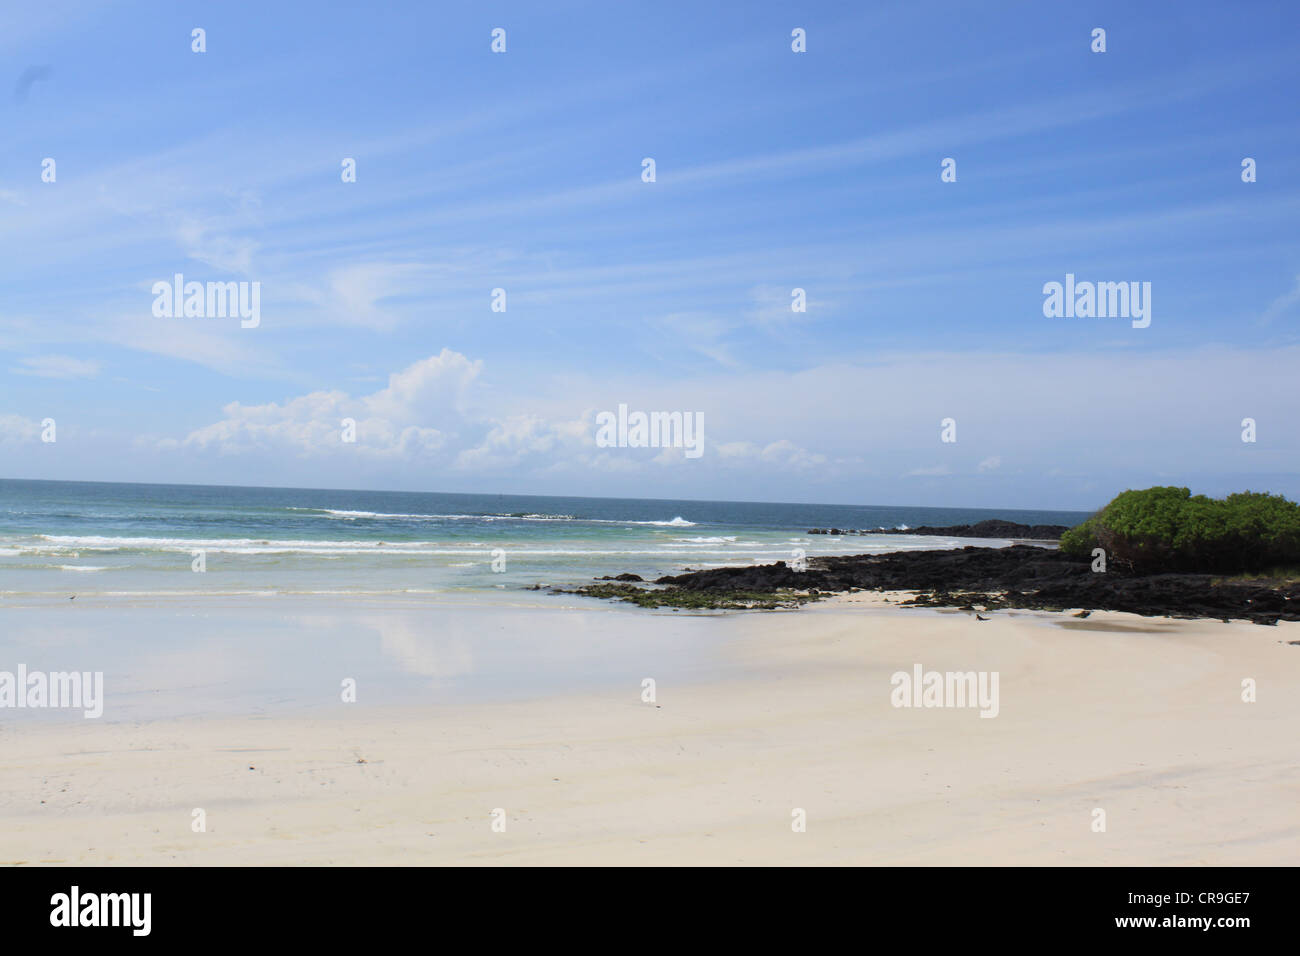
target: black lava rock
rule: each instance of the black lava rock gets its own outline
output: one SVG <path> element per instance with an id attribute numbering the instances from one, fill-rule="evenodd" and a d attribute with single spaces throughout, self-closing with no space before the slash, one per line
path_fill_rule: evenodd
<path id="1" fill-rule="evenodd" d="M 1266 624 L 1300 620 L 1300 585 L 1271 586 L 1261 583 L 1219 580 L 1208 574 L 1173 573 L 1133 575 L 1114 570 L 1094 574 L 1090 562 L 1028 544 L 1000 548 L 973 547 L 811 559 L 806 571 L 795 571 L 781 561 L 771 565 L 718 568 L 662 577 L 654 583 L 690 590 L 721 590 L 769 591 L 783 588 L 840 592 L 854 589 L 920 591 L 928 605 L 959 607 L 977 602 L 988 606 L 1048 609 L 1079 608 L 1124 611 L 1145 615 L 1249 620 Z"/>

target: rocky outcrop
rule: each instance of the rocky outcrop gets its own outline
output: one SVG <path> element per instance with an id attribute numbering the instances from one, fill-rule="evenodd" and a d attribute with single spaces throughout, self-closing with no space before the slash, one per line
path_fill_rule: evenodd
<path id="1" fill-rule="evenodd" d="M 959 525 L 942 527 L 924 526 L 902 530 L 881 528 L 857 530 L 831 529 L 809 529 L 808 534 L 852 535 L 875 534 L 947 536 L 952 537 L 1039 540 L 1057 540 L 1069 527 L 1058 525 L 1028 525 L 997 519 L 990 519 L 971 525 Z"/>
<path id="2" fill-rule="evenodd" d="M 1090 562 L 1027 544 L 1001 548 L 968 547 L 961 549 L 905 552 L 810 559 L 807 571 L 796 571 L 782 562 L 770 565 L 710 569 L 659 578 L 655 583 L 692 591 L 724 592 L 890 590 L 918 591 L 917 605 L 965 607 L 975 605 L 1055 610 L 1070 608 L 1099 609 L 1188 618 L 1244 619 L 1271 625 L 1280 620 L 1300 621 L 1300 584 L 1217 579 L 1213 575 L 1180 573 L 1129 575 L 1116 571 L 1093 573 Z"/>

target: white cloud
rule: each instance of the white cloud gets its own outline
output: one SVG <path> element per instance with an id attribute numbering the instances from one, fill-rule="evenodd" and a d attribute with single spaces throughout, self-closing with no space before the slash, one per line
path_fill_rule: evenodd
<path id="1" fill-rule="evenodd" d="M 432 267 L 416 263 L 370 262 L 350 265 L 331 271 L 320 280 L 287 283 L 282 287 L 288 298 L 298 300 L 312 306 L 315 321 L 326 320 L 337 325 L 363 327 L 387 331 L 396 327 L 402 317 L 395 305 L 395 300 L 418 295 L 426 297 L 433 271 Z"/>
<path id="2" fill-rule="evenodd" d="M 586 451 L 595 447 L 592 432 L 594 416 L 590 411 L 583 419 L 566 422 L 550 422 L 531 415 L 514 416 L 495 423 L 479 445 L 461 452 L 455 463 L 457 468 L 469 471 L 512 468 L 529 461 L 549 465 L 577 459 L 588 465 L 593 464 Z"/>
<path id="3" fill-rule="evenodd" d="M 138 313 L 123 315 L 94 325 L 90 331 L 98 340 L 128 348 L 191 362 L 231 376 L 244 377 L 257 375 L 276 376 L 285 374 L 280 358 L 262 348 L 263 340 L 252 330 L 240 329 L 239 320 L 183 319 L 155 319 L 151 313 L 152 298 L 142 294 Z M 263 326 L 268 324 L 264 313 Z"/>
<path id="4" fill-rule="evenodd" d="M 880 355 L 789 372 L 744 370 L 671 379 L 612 370 L 549 378 L 512 368 L 505 381 L 485 381 L 484 365 L 450 349 L 410 364 L 368 391 L 318 390 L 263 405 L 228 404 L 221 418 L 161 447 L 242 456 L 240 472 L 285 476 L 288 458 L 310 462 L 310 477 L 324 482 L 412 482 L 427 474 L 430 487 L 452 487 L 451 474 L 491 479 L 528 492 L 698 496 L 842 496 L 841 500 L 907 500 L 919 480 L 940 480 L 974 499 L 999 502 L 1034 486 L 1051 467 L 1075 477 L 1053 485 L 1089 507 L 1092 493 L 1079 485 L 1083 475 L 1119 487 L 1153 482 L 1152 473 L 1218 474 L 1235 487 L 1234 475 L 1268 471 L 1270 489 L 1294 494 L 1293 482 L 1277 478 L 1300 468 L 1294 443 L 1241 444 L 1238 423 L 1248 412 L 1260 422 L 1285 421 L 1300 392 L 1293 373 L 1300 349 L 1282 347 L 1263 352 L 1220 348 L 1134 356 L 1126 352 L 1021 355 L 944 353 Z M 696 409 L 708 423 L 703 457 L 686 461 L 675 450 L 596 448 L 594 415 L 621 402 L 638 409 Z M 952 414 L 961 422 L 961 443 L 939 456 L 939 421 Z M 340 442 L 340 419 L 357 420 L 357 444 Z M 215 462 L 175 456 L 176 467 L 215 467 Z M 1042 496 L 1031 503 L 1050 505 L 1055 499 Z"/>
<path id="5" fill-rule="evenodd" d="M 386 388 L 362 399 L 368 412 L 376 416 L 410 419 L 438 415 L 448 409 L 459 411 L 464 393 L 479 375 L 482 367 L 481 361 L 472 361 L 462 354 L 444 348 L 440 354 L 423 359 L 389 376 L 389 383 Z"/>
<path id="6" fill-rule="evenodd" d="M 39 440 L 41 427 L 39 422 L 14 414 L 0 414 L 0 444 L 24 444 Z"/>
<path id="7" fill-rule="evenodd" d="M 317 391 L 279 403 L 247 406 L 235 401 L 223 407 L 224 419 L 196 430 L 180 442 L 165 441 L 162 447 L 173 448 L 179 446 L 216 450 L 223 454 L 286 450 L 306 458 L 341 451 L 379 459 L 414 460 L 428 458 L 445 450 L 465 421 L 460 411 L 461 395 L 477 375 L 481 365 L 445 348 L 441 354 L 421 360 L 390 376 L 388 387 L 367 396 L 353 397 L 342 391 Z M 355 443 L 344 443 L 344 419 L 355 421 Z"/>
<path id="8" fill-rule="evenodd" d="M 812 290 L 800 285 L 792 284 L 788 287 L 764 286 L 756 287 L 750 291 L 754 306 L 749 312 L 749 317 L 761 326 L 770 327 L 777 327 L 807 320 L 814 311 L 824 312 L 830 304 L 814 298 Z M 795 288 L 804 288 L 806 312 L 795 312 L 792 307 L 794 301 L 792 293 Z"/>
<path id="9" fill-rule="evenodd" d="M 101 368 L 100 363 L 92 360 L 84 360 L 60 355 L 31 356 L 20 360 L 21 367 L 13 369 L 14 373 L 48 378 L 65 379 L 92 378 L 96 376 Z"/>
<path id="10" fill-rule="evenodd" d="M 761 463 L 783 469 L 799 469 L 821 468 L 829 462 L 825 455 L 814 453 L 784 438 L 764 445 L 760 445 L 746 441 L 722 443 L 714 447 L 721 459 L 747 464 Z"/>
<path id="11" fill-rule="evenodd" d="M 737 323 L 714 314 L 705 312 L 680 312 L 666 315 L 657 320 L 656 325 L 666 333 L 675 346 L 688 348 L 724 366 L 733 367 L 738 364 L 725 340 L 737 328 Z"/>
<path id="12" fill-rule="evenodd" d="M 194 218 L 186 218 L 176 228 L 176 236 L 187 256 L 221 271 L 242 274 L 250 274 L 253 264 L 253 258 L 259 246 L 254 240 L 217 233 L 214 222 L 204 222 Z"/>
<path id="13" fill-rule="evenodd" d="M 164 439 L 155 442 L 163 450 L 188 449 L 224 455 L 260 455 L 270 459 L 287 453 L 301 459 L 328 459 L 334 464 L 357 462 L 431 465 L 468 474 L 559 473 L 654 474 L 667 465 L 693 474 L 716 467 L 808 473 L 823 470 L 828 458 L 785 439 L 762 443 L 739 441 L 705 446 L 703 459 L 686 458 L 682 448 L 646 449 L 598 448 L 595 442 L 595 406 L 590 404 L 565 416 L 562 403 L 551 403 L 551 414 L 518 410 L 526 405 L 516 397 L 493 415 L 475 410 L 482 363 L 446 349 L 390 375 L 387 386 L 370 394 L 354 395 L 342 390 L 319 390 L 277 402 L 254 405 L 233 402 L 224 406 L 222 419 L 189 432 L 182 440 Z M 356 443 L 343 442 L 343 420 L 355 420 Z"/>

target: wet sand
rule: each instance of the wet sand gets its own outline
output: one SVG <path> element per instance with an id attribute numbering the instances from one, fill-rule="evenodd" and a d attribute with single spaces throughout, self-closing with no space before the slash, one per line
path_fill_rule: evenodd
<path id="1" fill-rule="evenodd" d="M 169 704 L 151 716 L 139 703 L 164 674 L 181 684 L 205 657 L 177 633 L 178 656 L 139 679 L 132 715 L 114 717 L 112 681 L 103 720 L 60 712 L 23 720 L 0 710 L 0 861 L 11 864 L 1044 864 L 1101 865 L 1293 864 L 1300 852 L 1300 768 L 1294 758 L 1300 690 L 1300 625 L 1190 622 L 1098 611 L 1085 621 L 1046 612 L 993 612 L 985 623 L 968 614 L 896 609 L 877 596 L 852 595 L 796 612 L 704 616 L 619 610 L 583 601 L 530 610 L 508 653 L 476 654 L 490 645 L 473 621 L 517 628 L 499 615 L 442 624 L 407 632 L 397 667 L 427 665 L 398 703 L 377 702 L 361 681 L 357 705 L 338 700 L 334 655 L 348 643 L 325 641 L 311 672 L 331 679 L 321 701 L 306 701 L 300 688 L 273 707 L 227 672 L 214 672 L 204 700 L 226 693 L 227 705 L 178 716 Z M 971 707 L 894 707 L 890 676 L 919 664 L 927 671 L 999 673 L 999 714 L 987 720 Z M 525 680 L 562 646 L 568 680 Z M 80 620 L 97 633 L 125 621 L 122 608 L 101 607 Z M 513 676 L 451 692 L 498 668 Z M 460 657 L 445 653 L 447 632 L 460 635 Z M 1246 678 L 1257 681 L 1257 702 L 1241 701 Z M 656 680 L 654 703 L 642 701 L 645 678 Z M 435 676 L 428 668 L 450 659 L 460 663 Z M 16 652 L 12 630 L 2 644 L 6 660 Z M 205 832 L 194 832 L 194 809 L 203 810 Z M 806 815 L 806 832 L 791 829 L 798 810 Z M 358 653 L 383 655 L 377 638 Z M 221 628 L 223 609 L 202 609 Z"/>

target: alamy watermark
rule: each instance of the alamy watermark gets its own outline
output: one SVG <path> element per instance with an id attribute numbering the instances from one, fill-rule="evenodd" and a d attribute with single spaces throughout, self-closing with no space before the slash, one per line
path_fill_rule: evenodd
<path id="1" fill-rule="evenodd" d="M 891 705 L 896 708 L 954 708 L 979 707 L 981 718 L 993 718 L 999 714 L 999 672 L 951 672 L 925 671 L 918 662 L 911 673 L 898 671 L 891 676 Z"/>
<path id="2" fill-rule="evenodd" d="M 151 893 L 104 893 L 82 892 L 79 886 L 73 884 L 68 893 L 57 893 L 50 897 L 51 910 L 49 921 L 52 927 L 129 927 L 135 937 L 149 936 L 151 929 Z"/>
<path id="3" fill-rule="evenodd" d="M 1054 281 L 1046 282 L 1042 288 L 1044 296 L 1043 315 L 1050 318 L 1070 317 L 1091 318 L 1132 318 L 1132 328 L 1147 328 L 1151 322 L 1151 282 L 1076 282 L 1074 273 L 1067 273 L 1064 284 Z"/>
<path id="4" fill-rule="evenodd" d="M 172 282 L 160 281 L 154 283 L 151 290 L 155 297 L 151 312 L 157 318 L 214 318 L 239 317 L 241 328 L 257 328 L 260 323 L 260 281 L 216 282 L 185 281 L 183 274 L 176 273 Z"/>
<path id="5" fill-rule="evenodd" d="M 703 412 L 629 412 L 627 404 L 619 404 L 617 413 L 605 411 L 596 416 L 597 431 L 596 442 L 597 447 L 644 448 L 683 448 L 685 457 L 689 459 L 700 458 L 703 452 Z"/>
<path id="6" fill-rule="evenodd" d="M 19 664 L 17 672 L 0 671 L 0 708 L 81 708 L 86 719 L 98 719 L 103 714 L 103 672 L 56 672 L 28 671 L 26 664 Z"/>

